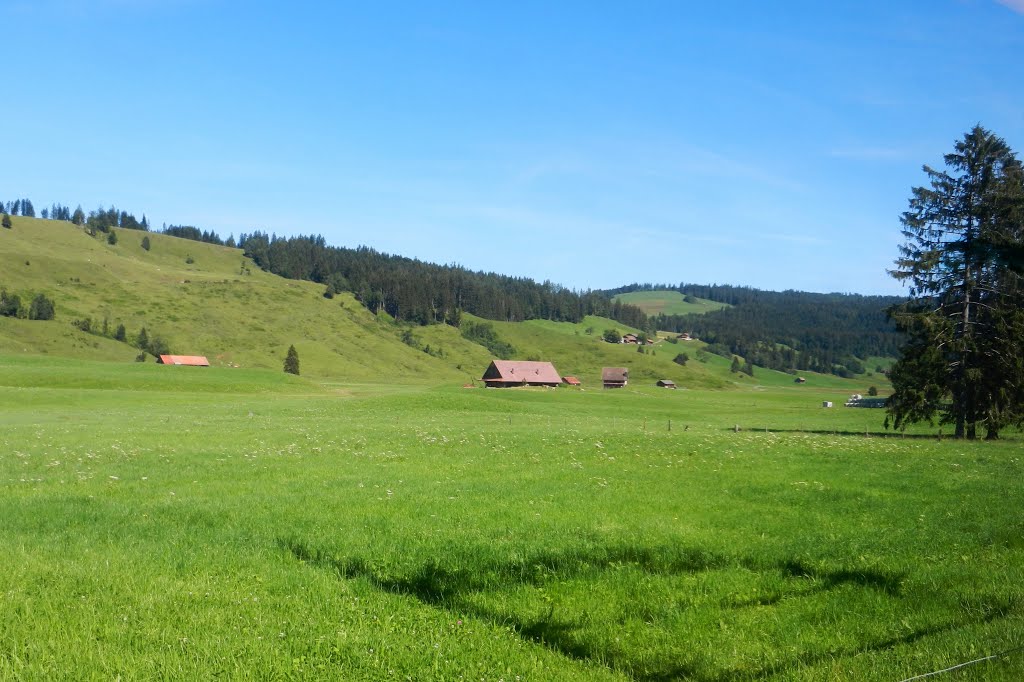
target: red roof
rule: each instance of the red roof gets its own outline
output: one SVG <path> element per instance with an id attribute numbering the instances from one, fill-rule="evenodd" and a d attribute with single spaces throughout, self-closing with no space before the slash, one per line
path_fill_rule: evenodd
<path id="1" fill-rule="evenodd" d="M 493 360 L 483 375 L 482 380 L 489 384 L 496 384 L 559 385 L 562 381 L 561 377 L 551 362 Z"/>
<path id="2" fill-rule="evenodd" d="M 204 366 L 211 365 L 205 356 L 166 355 L 160 355 L 158 362 L 162 364 L 169 365 Z"/>
<path id="3" fill-rule="evenodd" d="M 577 377 L 573 376 L 567 376 L 563 378 L 563 382 L 569 385 L 575 385 L 573 386 L 581 385 L 581 381 Z"/>

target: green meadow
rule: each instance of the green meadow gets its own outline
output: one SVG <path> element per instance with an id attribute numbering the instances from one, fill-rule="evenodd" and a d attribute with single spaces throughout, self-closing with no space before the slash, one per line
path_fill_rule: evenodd
<path id="1" fill-rule="evenodd" d="M 263 369 L 197 368 L 8 354 L 0 356 L 0 635 L 0 679 L 674 680 L 898 680 L 1012 649 L 1024 643 L 1024 535 L 1021 434 L 996 443 L 954 442 L 925 427 L 900 437 L 882 430 L 883 411 L 840 407 L 850 384 L 795 386 L 789 381 L 730 384 L 728 389 L 658 390 L 643 382 L 617 391 L 558 389 L 466 389 L 458 381 L 412 382 L 312 380 Z M 1018 680 L 1024 673 L 1020 652 L 962 669 L 947 680 Z"/>
<path id="2" fill-rule="evenodd" d="M 635 291 L 616 295 L 615 300 L 638 306 L 648 315 L 655 315 L 662 314 L 671 315 L 700 314 L 729 307 L 729 304 L 693 297 L 693 302 L 687 302 L 684 295 L 678 291 L 670 290 L 659 290 L 655 291 Z"/>

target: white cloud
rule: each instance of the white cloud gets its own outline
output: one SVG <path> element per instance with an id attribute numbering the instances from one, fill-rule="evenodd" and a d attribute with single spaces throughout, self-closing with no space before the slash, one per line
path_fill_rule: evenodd
<path id="1" fill-rule="evenodd" d="M 1024 14 L 1024 0 L 996 0 L 998 3 L 1003 5 L 1018 13 Z"/>

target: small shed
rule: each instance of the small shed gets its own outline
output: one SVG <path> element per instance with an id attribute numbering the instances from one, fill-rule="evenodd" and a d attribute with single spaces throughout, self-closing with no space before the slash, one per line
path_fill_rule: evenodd
<path id="1" fill-rule="evenodd" d="M 575 386 L 581 386 L 581 381 L 577 377 L 573 376 L 566 376 L 561 379 L 566 385 Z"/>
<path id="2" fill-rule="evenodd" d="M 606 367 L 602 369 L 602 380 L 604 388 L 621 388 L 626 386 L 628 382 L 628 368 Z"/>
<path id="3" fill-rule="evenodd" d="M 823 401 L 822 403 L 822 407 L 825 408 L 829 408 L 833 407 L 833 402 L 831 401 Z"/>
<path id="4" fill-rule="evenodd" d="M 208 359 L 204 356 L 170 355 L 159 355 L 157 361 L 158 364 L 171 365 L 196 366 L 210 366 Z"/>
<path id="5" fill-rule="evenodd" d="M 561 377 L 551 362 L 494 360 L 489 365 L 481 379 L 487 387 L 540 386 L 558 386 L 563 382 Z"/>
<path id="6" fill-rule="evenodd" d="M 806 378 L 802 377 L 797 377 L 794 381 L 794 383 L 801 384 L 806 383 Z"/>
<path id="7" fill-rule="evenodd" d="M 657 382 L 657 386 L 665 388 L 674 389 L 678 388 L 674 381 L 667 379 L 662 379 Z"/>

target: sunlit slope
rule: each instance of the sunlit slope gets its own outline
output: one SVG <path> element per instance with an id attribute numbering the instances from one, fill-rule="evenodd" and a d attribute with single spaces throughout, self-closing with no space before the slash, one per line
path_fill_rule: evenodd
<path id="1" fill-rule="evenodd" d="M 614 297 L 617 301 L 638 306 L 648 315 L 666 314 L 671 315 L 676 314 L 680 315 L 694 313 L 699 314 L 730 307 L 728 304 L 700 298 L 692 297 L 694 302 L 687 302 L 683 294 L 678 291 L 670 290 L 659 290 L 655 291 L 638 291 L 619 294 Z"/>
<path id="2" fill-rule="evenodd" d="M 118 244 L 109 245 L 102 234 L 94 239 L 70 223 L 15 217 L 13 229 L 0 231 L 0 285 L 28 300 L 36 293 L 43 293 L 55 300 L 57 318 L 46 322 L 0 318 L 0 353 L 41 353 L 84 358 L 131 361 L 139 352 L 132 346 L 78 330 L 70 323 L 77 318 L 92 317 L 94 329 L 101 328 L 105 317 L 110 331 L 123 324 L 132 340 L 144 326 L 150 336 L 163 336 L 173 353 L 206 355 L 214 365 L 280 369 L 289 344 L 297 346 L 302 374 L 351 381 L 401 380 L 464 381 L 470 374 L 456 370 L 457 358 L 438 358 L 403 344 L 389 324 L 380 322 L 348 294 L 325 300 L 322 285 L 288 280 L 260 271 L 236 249 L 190 241 L 158 234 L 117 230 Z M 150 251 L 141 248 L 143 236 L 150 238 Z M 464 341 L 454 335 L 450 346 Z"/>

